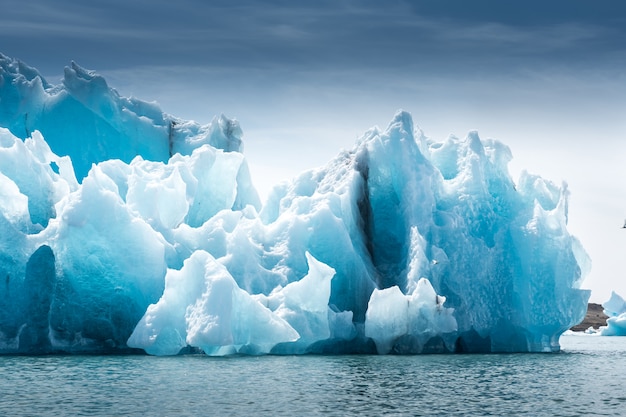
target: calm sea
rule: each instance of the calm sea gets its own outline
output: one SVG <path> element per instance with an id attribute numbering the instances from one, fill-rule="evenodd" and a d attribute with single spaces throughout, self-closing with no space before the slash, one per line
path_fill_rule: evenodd
<path id="1" fill-rule="evenodd" d="M 310 416 L 394 416 L 514 415 L 555 416 L 626 415 L 626 338 L 614 337 L 566 336 L 561 339 L 563 352 L 555 354 L 428 355 L 412 356 L 276 356 L 213 358 L 200 355 L 161 358 L 145 356 L 82 356 L 0 357 L 0 416 Z"/>

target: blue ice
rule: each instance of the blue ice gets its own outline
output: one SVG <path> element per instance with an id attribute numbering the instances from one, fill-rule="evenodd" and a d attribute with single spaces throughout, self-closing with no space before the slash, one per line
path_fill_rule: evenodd
<path id="1" fill-rule="evenodd" d="M 559 350 L 559 335 L 584 318 L 589 292 L 580 288 L 588 260 L 581 243 L 567 231 L 568 189 L 525 171 L 515 183 L 507 172 L 512 151 L 500 141 L 480 138 L 477 132 L 436 142 L 415 127 L 410 114 L 399 110 L 385 129 L 371 128 L 347 151 L 341 152 L 324 166 L 307 171 L 274 189 L 261 205 L 243 150 L 240 123 L 221 115 L 205 126 L 164 114 L 156 104 L 120 96 L 102 77 L 73 63 L 66 69 L 62 85 L 50 85 L 35 69 L 0 54 L 0 241 L 0 353 L 115 352 L 139 349 L 153 355 L 171 355 L 187 351 L 202 351 L 209 355 L 242 354 L 481 352 L 530 352 Z"/>

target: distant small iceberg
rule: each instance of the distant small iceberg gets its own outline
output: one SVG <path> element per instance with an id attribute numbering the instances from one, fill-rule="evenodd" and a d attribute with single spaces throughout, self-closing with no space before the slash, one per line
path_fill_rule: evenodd
<path id="1" fill-rule="evenodd" d="M 604 336 L 626 336 L 626 302 L 623 297 L 622 297 L 613 291 L 609 300 L 602 304 L 605 314 L 609 317 L 607 320 L 607 326 L 603 326 L 600 330 L 600 334 Z"/>

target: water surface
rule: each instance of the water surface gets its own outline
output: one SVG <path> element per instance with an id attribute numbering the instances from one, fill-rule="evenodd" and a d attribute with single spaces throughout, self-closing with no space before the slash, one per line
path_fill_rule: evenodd
<path id="1" fill-rule="evenodd" d="M 555 354 L 499 354 L 477 355 L 465 354 L 402 356 L 276 356 L 213 358 L 201 355 L 158 358 L 147 356 L 90 356 L 0 357 L 0 416 L 245 416 L 256 415 L 279 416 L 355 416 L 508 415 L 553 416 L 626 415 L 626 393 L 623 382 L 626 374 L 626 338 L 614 337 L 566 336 L 561 338 L 563 352 Z"/>

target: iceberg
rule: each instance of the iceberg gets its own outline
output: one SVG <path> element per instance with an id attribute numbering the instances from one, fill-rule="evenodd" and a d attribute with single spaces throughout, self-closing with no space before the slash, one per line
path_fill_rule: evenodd
<path id="1" fill-rule="evenodd" d="M 604 313 L 608 317 L 607 322 L 607 326 L 600 327 L 600 335 L 605 336 L 626 336 L 626 301 L 619 295 L 613 291 L 609 300 L 603 303 Z"/>
<path id="2" fill-rule="evenodd" d="M 584 318 L 589 292 L 579 288 L 590 260 L 578 240 L 567 232 L 568 189 L 524 171 L 516 184 L 507 173 L 512 151 L 500 141 L 481 139 L 476 132 L 438 142 L 425 136 L 406 111 L 397 112 L 386 129 L 372 128 L 324 167 L 309 170 L 275 187 L 261 205 L 243 150 L 242 131 L 238 122 L 219 115 L 207 127 L 164 114 L 156 104 L 120 96 L 102 77 L 73 63 L 66 70 L 62 85 L 50 85 L 36 69 L 0 54 L 0 140 L 0 278 L 0 353 L 101 352 L 143 351 L 157 356 L 200 351 L 209 355 L 335 353 L 526 352 L 559 351 L 559 335 Z"/>

